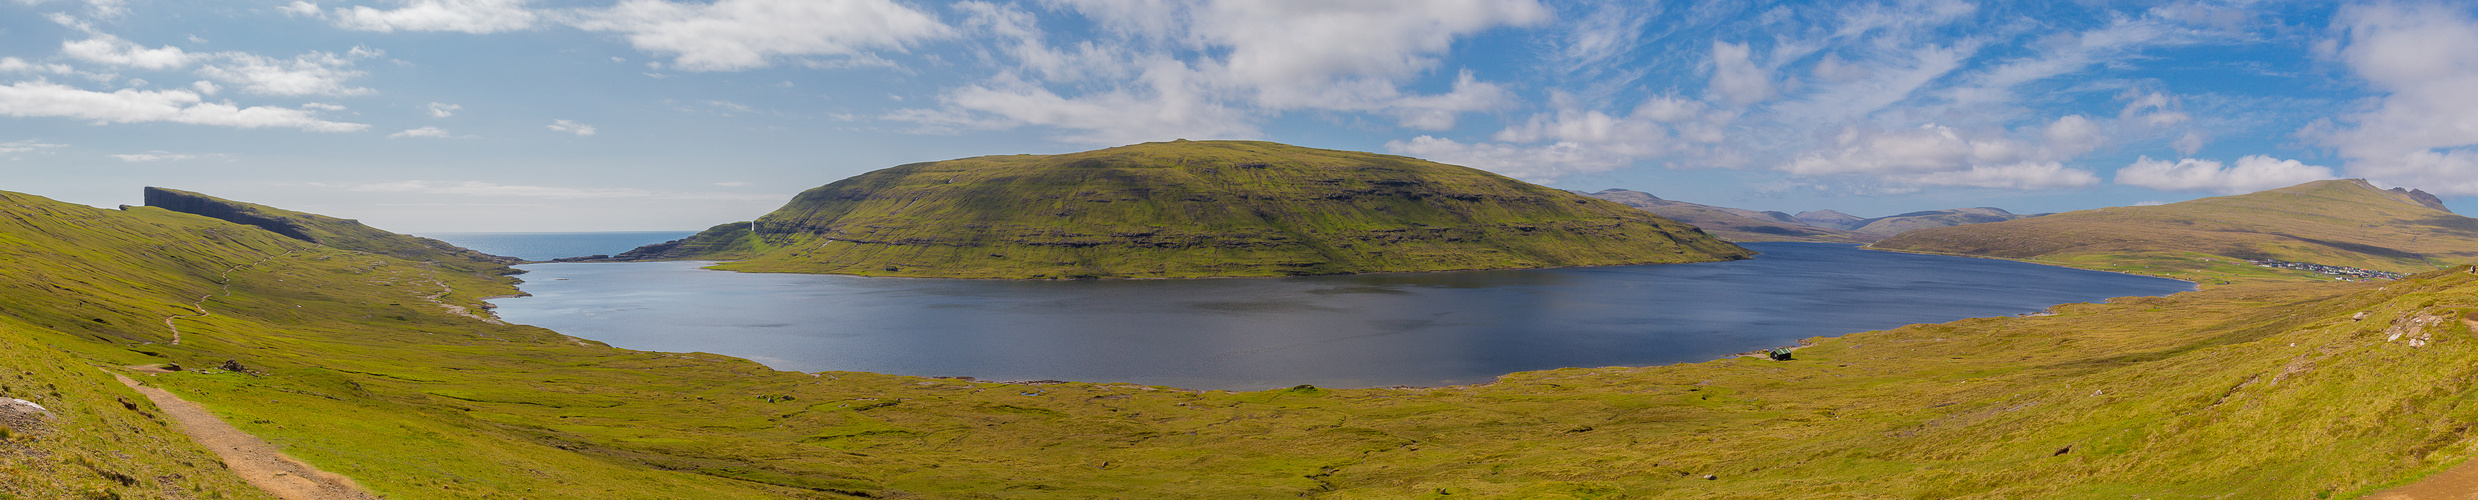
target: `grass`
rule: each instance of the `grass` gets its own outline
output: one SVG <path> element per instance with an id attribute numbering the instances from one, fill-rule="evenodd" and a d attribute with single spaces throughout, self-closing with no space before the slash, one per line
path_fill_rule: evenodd
<path id="1" fill-rule="evenodd" d="M 647 248 L 622 258 L 733 259 L 717 268 L 752 271 L 965 278 L 1153 278 L 1296 275 L 1695 262 L 1744 258 L 1752 253 L 1685 225 L 1610 202 L 1518 181 L 1487 172 L 1404 157 L 1239 141 L 1181 141 L 1144 144 L 1071 154 L 994 156 L 905 165 L 863 174 L 802 193 L 786 206 L 753 222 L 721 225 L 675 244 Z"/>
<path id="2" fill-rule="evenodd" d="M 2244 264 L 2243 259 L 2269 259 L 2415 273 L 2478 260 L 2478 220 L 2427 207 L 2359 180 L 2332 180 L 2243 195 L 2208 198 L 2158 206 L 2113 207 L 1993 223 L 1915 230 L 1872 244 L 1870 248 L 2016 259 L 2092 269 L 2150 274 L 2209 283 L 2266 280 L 2289 281 L 2332 279 L 2303 271 L 2275 271 Z"/>
<path id="3" fill-rule="evenodd" d="M 24 362 L 61 367 L 26 377 L 64 387 L 105 367 L 172 362 L 197 368 L 235 359 L 251 373 L 201 370 L 141 377 L 198 402 L 301 459 L 350 477 L 390 498 L 1267 498 L 2115 498 L 2312 498 L 2321 492 L 2347 497 L 2419 476 L 2478 454 L 2465 422 L 2478 420 L 2478 270 L 2462 266 L 2389 283 L 2245 283 L 2167 297 L 2056 306 L 2048 316 L 1968 320 L 1814 339 L 1789 362 L 1742 358 L 1670 366 L 1576 368 L 1509 374 L 1493 384 L 1430 388 L 1207 391 L 1101 382 L 1021 385 L 850 372 L 786 373 L 727 356 L 621 350 L 539 329 L 453 316 L 427 300 L 442 282 L 455 290 L 437 300 L 468 306 L 512 290 L 505 277 L 306 243 L 250 227 L 155 209 L 101 210 L 0 193 L 0 270 L 29 278 L 0 283 L 0 336 Z M 168 437 L 131 422 L 83 429 L 91 439 L 52 453 L 137 454 L 123 443 Z M 161 321 L 207 294 L 208 317 L 178 320 L 187 341 L 172 346 Z M 96 483 L 51 487 L 11 468 L 9 486 L 41 499 Z M 102 388 L 44 404 L 114 409 Z M 199 490 L 239 496 L 253 493 L 231 483 L 198 483 Z M 213 476 L 193 459 L 183 478 Z"/>

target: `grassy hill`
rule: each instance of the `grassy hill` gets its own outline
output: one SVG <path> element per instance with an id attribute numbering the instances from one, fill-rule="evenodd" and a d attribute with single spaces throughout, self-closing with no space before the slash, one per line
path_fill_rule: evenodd
<path id="1" fill-rule="evenodd" d="M 151 407 L 107 382 L 116 371 L 185 396 L 306 461 L 351 477 L 387 498 L 1331 498 L 2348 498 L 2478 457 L 2478 353 L 2478 268 L 2462 266 L 2383 283 L 2261 283 L 2155 298 L 2060 306 L 2039 317 L 1977 319 L 1813 339 L 1790 361 L 1744 358 L 1657 367 L 1578 368 L 1511 374 L 1492 384 L 1431 388 L 1199 391 L 1098 381 L 1027 385 L 844 372 L 785 373 L 721 355 L 638 352 L 452 312 L 512 290 L 503 276 L 308 243 L 255 227 L 146 207 L 114 212 L 0 192 L 0 272 L 21 279 L 0 280 L 0 358 L 23 364 L 0 381 L 0 394 L 83 415 L 40 438 L 13 420 L 0 447 L 0 490 L 24 498 L 102 497 L 254 497 L 144 414 Z M 249 371 L 128 372 L 119 366 L 166 363 L 210 367 L 230 358 Z M 175 317 L 184 341 L 174 345 L 166 318 Z"/>
<path id="2" fill-rule="evenodd" d="M 1305 148 L 1266 142 L 1180 141 L 1134 145 L 1072 154 L 992 156 L 905 165 L 863 174 L 804 192 L 782 208 L 749 224 L 724 224 L 690 238 L 621 254 L 623 259 L 738 259 L 717 267 L 734 270 L 966 278 L 1133 278 L 1296 275 L 1698 262 L 1745 258 L 1749 252 L 1685 225 L 1624 206 L 1471 169 L 1398 156 Z"/>
<path id="3" fill-rule="evenodd" d="M 2108 270 L 2133 270 L 2190 279 L 2304 277 L 2305 273 L 2270 271 L 2242 262 L 2246 259 L 2268 259 L 2399 272 L 2420 272 L 2448 265 L 2478 261 L 2478 220 L 2446 212 L 2429 197 L 2423 200 L 2405 192 L 2380 190 L 2361 180 L 2329 180 L 2249 194 L 2209 198 L 2159 206 L 2109 207 L 2003 222 L 1911 231 L 1873 244 L 1874 248 L 2032 260 Z"/>
<path id="4" fill-rule="evenodd" d="M 203 216 L 256 227 L 299 240 L 341 249 L 388 255 L 414 261 L 436 262 L 449 268 L 468 271 L 499 269 L 522 259 L 485 254 L 434 239 L 401 234 L 375 229 L 354 220 L 330 217 L 223 199 L 198 193 L 157 187 L 146 187 L 143 192 L 146 206 Z"/>
<path id="5" fill-rule="evenodd" d="M 1586 195 L 1637 208 L 1703 229 L 1707 232 L 1733 242 L 1756 242 L 1781 241 L 1861 243 L 1875 239 L 1847 231 L 1811 226 L 1781 212 L 1761 212 L 1662 199 L 1648 193 L 1623 189 L 1608 189 Z"/>

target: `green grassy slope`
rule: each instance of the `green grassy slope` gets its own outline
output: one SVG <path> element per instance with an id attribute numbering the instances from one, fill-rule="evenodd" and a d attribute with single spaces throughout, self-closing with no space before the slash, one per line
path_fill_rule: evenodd
<path id="1" fill-rule="evenodd" d="M 2003 222 L 1912 231 L 1874 244 L 1873 248 L 2022 259 L 2108 270 L 2127 270 L 2191 279 L 2304 279 L 2305 273 L 2270 271 L 2245 264 L 2241 260 L 2262 258 L 2400 272 L 2418 272 L 2452 264 L 2478 261 L 2478 219 L 2459 216 L 2396 193 L 2375 188 L 2361 180 L 2331 180 L 2243 195 L 2208 198 L 2158 206 L 2112 207 Z"/>
<path id="2" fill-rule="evenodd" d="M 354 220 L 343 219 L 223 199 L 199 193 L 147 186 L 144 191 L 145 205 L 258 227 L 290 237 L 339 249 L 390 255 L 408 260 L 436 262 L 448 268 L 469 271 L 500 269 L 521 259 L 485 254 L 434 239 L 394 233 L 370 227 Z"/>
<path id="3" fill-rule="evenodd" d="M 1660 199 L 1648 193 L 1622 189 L 1609 189 L 1585 195 L 1630 206 L 1700 228 L 1711 234 L 1733 242 L 1762 242 L 1779 241 L 1861 243 L 1877 238 L 1841 230 L 1810 226 L 1779 212 L 1768 213 Z"/>
<path id="4" fill-rule="evenodd" d="M 1787 363 L 1750 358 L 1658 367 L 1579 368 L 1512 374 L 1491 385 L 1404 389 L 1291 389 L 1238 393 L 1103 383 L 1019 385 L 843 372 L 789 373 L 715 355 L 638 352 L 448 313 L 440 304 L 478 307 L 478 297 L 509 292 L 505 277 L 304 243 L 247 226 L 148 208 L 110 212 L 10 194 L 0 205 L 0 264 L 10 276 L 42 276 L 0 284 L 0 332 L 88 366 L 239 361 L 254 373 L 193 371 L 141 377 L 193 400 L 323 469 L 348 475 L 389 498 L 1353 498 L 2314 498 L 2371 491 L 2478 455 L 2468 422 L 2478 417 L 2478 269 L 2461 267 L 2388 283 L 2255 284 L 2156 298 L 2061 306 L 2047 316 L 1971 320 L 1815 339 Z M 187 313 L 198 296 L 212 316 L 178 320 L 185 342 L 172 345 L 160 319 Z M 95 429 L 100 442 L 147 434 L 117 426 Z M 27 375 L 55 385 L 93 367 Z"/>
<path id="5" fill-rule="evenodd" d="M 1305 148 L 1265 142 L 1184 141 L 1142 144 L 1073 154 L 994 156 L 907 165 L 871 172 L 808 191 L 753 224 L 727 224 L 680 242 L 621 255 L 625 258 L 746 259 L 718 267 L 732 270 L 978 278 L 1126 278 L 1289 275 L 1694 262 L 1743 258 L 1751 253 L 1685 225 L 1619 205 L 1475 170 L 1399 156 Z"/>

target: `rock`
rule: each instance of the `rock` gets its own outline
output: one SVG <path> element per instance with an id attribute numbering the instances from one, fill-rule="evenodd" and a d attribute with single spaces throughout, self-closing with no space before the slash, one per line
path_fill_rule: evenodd
<path id="1" fill-rule="evenodd" d="M 216 366 L 219 369 L 232 372 L 249 374 L 253 373 L 243 365 L 234 360 L 229 359 Z"/>

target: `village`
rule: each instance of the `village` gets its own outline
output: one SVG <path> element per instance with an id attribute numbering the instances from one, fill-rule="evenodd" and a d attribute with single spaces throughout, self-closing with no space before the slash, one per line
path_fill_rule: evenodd
<path id="1" fill-rule="evenodd" d="M 2263 267 L 2301 270 L 2336 276 L 2343 281 L 2353 281 L 2367 279 L 2399 279 L 2407 275 L 2402 273 L 2308 263 L 2283 261 L 2272 259 L 2247 259 L 2248 263 Z"/>

